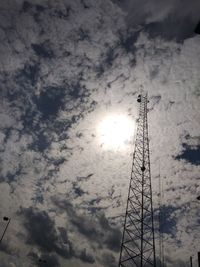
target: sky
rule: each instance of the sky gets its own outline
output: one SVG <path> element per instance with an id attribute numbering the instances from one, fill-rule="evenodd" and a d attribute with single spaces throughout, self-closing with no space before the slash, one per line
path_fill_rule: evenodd
<path id="1" fill-rule="evenodd" d="M 137 96 L 142 90 L 148 92 L 149 102 L 148 120 L 154 209 L 156 215 L 159 207 L 159 179 L 162 187 L 162 197 L 161 208 L 163 215 L 162 233 L 164 238 L 165 262 L 167 267 L 188 266 L 190 256 L 194 257 L 194 264 L 197 264 L 196 252 L 200 250 L 200 203 L 195 199 L 200 193 L 199 181 L 200 161 L 200 113 L 199 109 L 200 99 L 200 35 L 193 32 L 200 19 L 200 2 L 196 0 L 187 1 L 183 0 L 123 0 L 29 0 L 0 0 L 0 188 L 0 234 L 7 224 L 2 217 L 7 216 L 11 221 L 0 247 L 0 267 L 30 267 L 34 266 L 63 267 L 116 267 L 118 263 L 121 238 L 134 146 L 134 141 L 138 111 Z M 121 128 L 125 127 L 122 122 L 127 121 L 132 132 L 122 143 L 112 146 L 112 135 L 108 141 L 102 137 L 101 125 L 110 118 L 120 118 Z M 158 237 L 158 223 L 155 217 L 156 231 L 156 253 L 159 260 Z M 113 136 L 118 133 L 118 128 L 112 131 Z"/>

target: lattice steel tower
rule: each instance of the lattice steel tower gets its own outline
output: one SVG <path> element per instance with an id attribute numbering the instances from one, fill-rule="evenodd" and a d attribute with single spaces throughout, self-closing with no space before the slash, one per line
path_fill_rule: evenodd
<path id="1" fill-rule="evenodd" d="M 154 228 L 153 214 L 152 195 L 149 148 L 147 113 L 147 104 L 148 102 L 147 95 L 139 95 L 137 100 L 140 104 L 135 146 L 135 150 L 133 156 L 133 160 L 131 176 L 128 195 L 125 218 L 119 262 L 119 267 L 143 267 L 152 266 L 156 267 L 155 249 Z"/>

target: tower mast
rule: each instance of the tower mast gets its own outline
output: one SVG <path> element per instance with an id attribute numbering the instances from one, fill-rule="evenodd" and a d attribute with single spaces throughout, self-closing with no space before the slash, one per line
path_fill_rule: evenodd
<path id="1" fill-rule="evenodd" d="M 148 132 L 147 109 L 148 98 L 147 100 L 147 95 L 139 95 L 137 100 L 140 104 L 135 146 L 135 150 L 133 156 L 133 161 L 126 209 L 123 233 L 121 247 L 119 263 L 119 267 L 149 267 L 151 266 L 156 267 L 155 247 L 154 228 L 153 213 L 152 192 L 150 164 L 149 147 Z"/>

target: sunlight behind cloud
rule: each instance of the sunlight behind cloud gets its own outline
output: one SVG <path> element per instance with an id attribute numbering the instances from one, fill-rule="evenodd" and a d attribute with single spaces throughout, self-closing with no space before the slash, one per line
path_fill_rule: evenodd
<path id="1" fill-rule="evenodd" d="M 108 116 L 103 119 L 102 120 L 98 126 L 98 130 L 100 137 L 100 142 L 103 147 L 103 148 L 108 149 L 116 150 L 125 149 L 127 145 L 132 139 L 134 133 L 135 125 L 134 121 L 131 120 L 128 116 L 119 114 L 118 115 L 113 114 Z"/>

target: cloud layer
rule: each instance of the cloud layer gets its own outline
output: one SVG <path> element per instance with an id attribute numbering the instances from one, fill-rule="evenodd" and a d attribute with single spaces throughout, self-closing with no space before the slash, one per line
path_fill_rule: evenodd
<path id="1" fill-rule="evenodd" d="M 117 266 L 127 193 L 132 160 L 133 143 L 127 142 L 124 151 L 107 150 L 104 144 L 99 141 L 98 125 L 108 114 L 123 114 L 135 122 L 138 115 L 137 110 L 136 97 L 142 85 L 149 95 L 149 130 L 155 215 L 158 211 L 159 187 L 159 176 L 163 187 L 161 209 L 163 216 L 162 230 L 165 242 L 165 253 L 168 266 L 183 266 L 190 256 L 198 249 L 199 231 L 199 205 L 195 200 L 199 192 L 199 99 L 200 39 L 192 32 L 198 20 L 200 7 L 198 1 L 194 0 L 189 4 L 185 1 L 150 1 L 96 1 L 34 1 L 1 1 L 0 6 L 0 95 L 0 158 L 1 162 L 0 175 L 0 215 L 11 217 L 11 222 L 0 249 L 1 264 L 5 267 L 42 266 L 46 263 L 50 266 Z M 5 222 L 1 221 L 0 232 L 5 228 Z"/>

